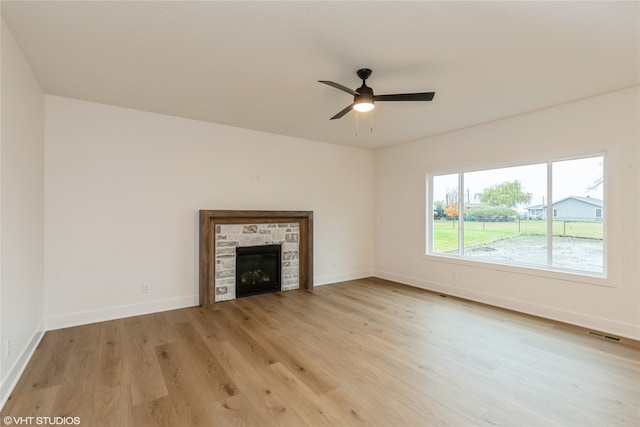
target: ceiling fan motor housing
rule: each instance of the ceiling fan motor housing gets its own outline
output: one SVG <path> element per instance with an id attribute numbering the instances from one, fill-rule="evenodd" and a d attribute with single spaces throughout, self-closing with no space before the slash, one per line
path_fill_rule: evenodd
<path id="1" fill-rule="evenodd" d="M 355 90 L 358 94 L 354 96 L 354 103 L 361 103 L 365 101 L 374 104 L 374 96 L 372 88 L 369 87 L 364 84 L 360 87 Z"/>

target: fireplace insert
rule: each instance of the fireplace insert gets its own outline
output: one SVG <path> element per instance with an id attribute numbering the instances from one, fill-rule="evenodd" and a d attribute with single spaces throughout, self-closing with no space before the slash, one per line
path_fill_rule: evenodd
<path id="1" fill-rule="evenodd" d="M 281 290 L 281 245 L 268 245 L 244 247 L 236 247 L 236 298 L 269 292 L 276 292 Z"/>

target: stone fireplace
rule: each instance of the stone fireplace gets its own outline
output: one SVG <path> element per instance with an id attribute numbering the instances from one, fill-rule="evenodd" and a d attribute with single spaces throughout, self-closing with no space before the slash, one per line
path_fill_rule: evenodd
<path id="1" fill-rule="evenodd" d="M 283 291 L 301 288 L 312 289 L 313 231 L 313 212 L 303 211 L 222 211 L 200 210 L 200 305 L 205 306 L 218 302 L 264 292 Z M 243 267 L 241 258 L 248 255 L 248 264 Z M 271 266 L 277 253 L 278 267 Z M 274 254 L 262 259 L 261 255 L 268 252 Z"/>
<path id="2" fill-rule="evenodd" d="M 252 257 L 254 261 L 258 261 L 258 253 L 263 253 L 274 246 L 278 245 L 278 261 L 277 272 L 272 270 L 268 281 L 278 280 L 278 290 L 290 290 L 299 288 L 299 258 L 300 228 L 298 223 L 294 222 L 285 223 L 249 224 L 217 224 L 214 231 L 215 245 L 215 252 L 213 256 L 215 265 L 214 284 L 216 302 L 228 300 L 254 293 L 246 292 L 237 293 L 238 287 L 242 285 L 242 277 L 238 274 L 249 273 L 238 270 L 239 255 L 246 254 Z M 273 286 L 266 286 L 262 288 L 256 286 L 255 293 L 266 292 L 268 287 L 273 292 Z M 268 268 L 274 270 L 274 266 Z M 252 274 L 258 274 L 256 270 Z M 278 274 L 277 278 L 272 275 Z"/>

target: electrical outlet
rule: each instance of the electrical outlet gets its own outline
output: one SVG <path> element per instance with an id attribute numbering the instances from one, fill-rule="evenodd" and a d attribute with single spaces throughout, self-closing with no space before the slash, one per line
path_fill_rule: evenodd
<path id="1" fill-rule="evenodd" d="M 142 293 L 149 293 L 150 291 L 150 284 L 148 283 L 143 283 L 142 286 Z"/>
<path id="2" fill-rule="evenodd" d="M 457 271 L 452 271 L 451 275 L 452 279 L 456 280 L 458 279 L 458 275 Z"/>
<path id="3" fill-rule="evenodd" d="M 7 340 L 6 351 L 6 355 L 8 358 L 11 354 L 11 340 Z"/>

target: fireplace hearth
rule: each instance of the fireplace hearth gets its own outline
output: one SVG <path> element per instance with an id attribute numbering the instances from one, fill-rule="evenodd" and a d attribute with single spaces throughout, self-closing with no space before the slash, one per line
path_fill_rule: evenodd
<path id="1" fill-rule="evenodd" d="M 236 292 L 236 298 L 270 292 L 276 292 L 281 290 L 281 257 L 282 247 L 279 243 L 272 245 L 266 245 L 243 247 L 236 247 L 236 278 L 235 282 Z"/>

